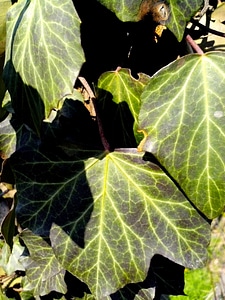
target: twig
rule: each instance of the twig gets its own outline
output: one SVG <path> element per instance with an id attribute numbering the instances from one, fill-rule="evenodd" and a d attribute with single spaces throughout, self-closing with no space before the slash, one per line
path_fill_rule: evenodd
<path id="1" fill-rule="evenodd" d="M 225 33 L 212 29 L 204 25 L 193 19 L 191 19 L 191 23 L 193 23 L 193 24 L 201 29 L 205 30 L 206 32 L 211 33 L 215 35 L 220 36 L 225 38 Z"/>
<path id="2" fill-rule="evenodd" d="M 99 132 L 102 143 L 105 150 L 110 152 L 111 150 L 111 148 L 105 136 L 102 123 L 100 118 L 99 116 L 98 109 L 96 103 L 96 98 L 93 92 L 88 83 L 84 77 L 78 77 L 78 78 L 81 82 L 86 90 L 90 98 L 90 102 L 93 107 L 93 110 L 96 116 L 97 121 L 98 125 Z"/>
<path id="3" fill-rule="evenodd" d="M 191 44 L 191 46 L 195 51 L 195 52 L 203 55 L 204 53 L 203 51 L 192 38 L 189 34 L 186 36 L 186 41 L 187 41 L 190 46 Z"/>

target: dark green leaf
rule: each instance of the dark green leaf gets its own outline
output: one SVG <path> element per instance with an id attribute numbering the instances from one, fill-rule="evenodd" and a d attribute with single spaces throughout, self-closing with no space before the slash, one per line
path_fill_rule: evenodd
<path id="1" fill-rule="evenodd" d="M 224 156 L 225 148 L 225 98 L 223 94 L 225 82 L 225 75 L 224 71 L 221 67 L 225 61 L 225 53 L 215 52 L 204 55 L 190 55 L 176 61 L 160 71 L 151 79 L 142 96 L 142 106 L 140 112 L 140 127 L 147 132 L 147 137 L 144 142 L 143 150 L 153 153 L 161 163 L 178 183 L 194 204 L 209 218 L 215 218 L 223 211 L 225 203 L 225 160 Z"/>
<path id="2" fill-rule="evenodd" d="M 170 12 L 170 16 L 166 25 L 174 34 L 180 42 L 182 40 L 186 25 L 187 21 L 189 21 L 194 14 L 198 11 L 203 3 L 203 0 L 169 0 L 168 2 Z"/>
<path id="3" fill-rule="evenodd" d="M 74 84 L 84 59 L 83 52 L 80 43 L 80 21 L 73 5 L 72 1 L 68 0 L 62 2 L 46 0 L 43 6 L 43 1 L 37 0 L 38 1 L 23 0 L 13 5 L 7 15 L 7 40 L 8 46 L 6 50 L 6 65 L 13 65 L 13 68 L 6 68 L 5 75 L 6 81 L 13 80 L 12 76 L 15 76 L 15 72 L 19 74 L 23 83 L 27 86 L 32 87 L 39 94 L 44 105 L 45 117 L 47 118 L 52 109 L 60 106 L 59 101 L 67 95 L 72 94 Z M 32 104 L 32 113 L 36 113 L 33 110 L 40 110 L 40 107 Z M 32 101 L 28 97 L 25 101 Z M 34 96 L 31 93 L 30 97 Z"/>
<path id="4" fill-rule="evenodd" d="M 208 225 L 200 216 L 174 184 L 156 165 L 142 159 L 142 154 L 133 149 L 107 154 L 103 152 L 67 150 L 67 155 L 54 147 L 54 153 L 27 148 L 10 158 L 16 177 L 16 184 L 18 192 L 17 214 L 19 222 L 23 227 L 27 227 L 39 235 L 49 235 L 49 231 L 53 223 L 58 224 L 53 226 L 51 233 L 51 239 L 53 247 L 58 259 L 67 270 L 87 284 L 94 295 L 98 298 L 109 295 L 130 282 L 139 282 L 145 280 L 151 258 L 155 253 L 159 253 L 179 263 L 191 268 L 200 266 L 204 263 L 206 256 L 206 245 L 208 244 L 210 229 Z"/>
<path id="5" fill-rule="evenodd" d="M 33 291 L 33 296 L 43 296 L 48 294 L 52 291 L 61 292 L 59 293 L 65 294 L 67 290 L 64 280 L 65 271 L 57 260 L 52 250 L 51 246 L 40 237 L 35 235 L 29 230 L 24 230 L 20 235 L 20 237 L 23 241 L 27 247 L 30 255 L 28 256 L 22 256 L 20 259 L 21 264 L 24 266 L 26 273 L 26 277 L 25 282 L 23 286 L 24 291 Z"/>

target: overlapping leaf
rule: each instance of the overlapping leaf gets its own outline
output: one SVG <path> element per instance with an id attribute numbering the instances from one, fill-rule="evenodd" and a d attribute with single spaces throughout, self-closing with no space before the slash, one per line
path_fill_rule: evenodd
<path id="1" fill-rule="evenodd" d="M 24 291 L 32 291 L 34 296 L 43 296 L 48 294 L 53 291 L 65 294 L 67 290 L 66 285 L 64 279 L 65 271 L 57 260 L 50 245 L 46 242 L 40 237 L 35 235 L 28 230 L 24 230 L 20 235 L 20 237 L 23 241 L 27 247 L 29 251 L 29 256 L 21 256 L 20 259 L 21 264 L 23 265 L 26 271 L 26 279 L 23 288 Z"/>
<path id="2" fill-rule="evenodd" d="M 139 282 L 144 280 L 148 270 L 150 259 L 155 253 L 159 253 L 181 264 L 191 267 L 201 266 L 204 262 L 206 253 L 205 248 L 208 242 L 209 234 L 209 227 L 168 177 L 155 165 L 142 159 L 142 154 L 133 149 L 122 152 L 115 152 L 107 154 L 100 152 L 70 151 L 59 156 L 59 150 L 55 149 L 53 154 L 32 149 L 14 155 L 10 160 L 15 173 L 18 192 L 18 200 L 17 213 L 20 224 L 41 235 L 48 235 L 53 222 L 58 225 L 52 227 L 51 236 L 51 242 L 58 259 L 64 267 L 88 285 L 94 295 L 99 299 L 112 293 L 130 282 Z"/>
<path id="3" fill-rule="evenodd" d="M 225 160 L 224 156 L 225 146 L 225 98 L 223 94 L 225 83 L 225 75 L 224 71 L 221 67 L 225 62 L 225 54 L 222 52 L 214 52 L 202 56 L 198 55 L 191 55 L 178 60 L 160 71 L 151 79 L 142 96 L 142 106 L 140 112 L 140 126 L 147 134 L 143 149 L 153 153 L 165 167 L 197 207 L 209 218 L 213 218 L 219 215 L 223 211 L 225 202 Z"/>
<path id="4" fill-rule="evenodd" d="M 7 42 L 6 61 L 5 78 L 7 82 L 15 80 L 15 72 L 19 75 L 25 85 L 33 88 L 40 96 L 44 104 L 45 117 L 47 118 L 52 108 L 59 106 L 59 102 L 65 95 L 72 94 L 73 90 L 73 86 L 84 60 L 83 52 L 80 43 L 80 20 L 74 8 L 72 1 L 68 0 L 62 2 L 46 0 L 44 3 L 40 0 L 22 0 L 13 6 L 9 11 L 7 15 Z M 32 104 L 32 114 L 35 114 L 34 110 L 41 110 L 40 106 Z M 32 98 L 33 94 L 28 95 Z M 28 97 L 27 102 L 31 101 Z M 13 65 L 13 67 L 7 67 Z"/>
<path id="5" fill-rule="evenodd" d="M 141 103 L 140 102 L 140 96 L 142 92 L 144 87 L 147 83 L 150 77 L 144 74 L 139 74 L 139 79 L 137 80 L 130 75 L 130 70 L 126 69 L 119 69 L 114 72 L 109 72 L 103 73 L 99 79 L 98 84 L 98 88 L 102 89 L 112 94 L 113 100 L 118 106 L 118 111 L 121 111 L 116 113 L 121 116 L 121 123 L 126 122 L 127 112 L 125 116 L 122 110 L 122 105 L 125 101 L 127 103 L 130 111 L 134 119 L 133 129 L 134 133 L 137 143 L 139 143 L 143 136 L 142 134 L 138 133 L 138 116 L 140 108 Z M 123 129 L 124 135 L 128 134 Z M 126 128 L 126 124 L 124 124 L 123 128 Z"/>

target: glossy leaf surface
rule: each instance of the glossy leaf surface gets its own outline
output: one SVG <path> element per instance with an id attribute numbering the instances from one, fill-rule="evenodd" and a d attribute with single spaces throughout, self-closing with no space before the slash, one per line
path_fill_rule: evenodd
<path id="1" fill-rule="evenodd" d="M 51 154 L 32 149 L 24 150 L 13 157 L 11 161 L 16 177 L 18 192 L 18 200 L 17 213 L 20 224 L 30 229 L 40 235 L 48 235 L 53 223 L 57 224 L 51 229 L 51 242 L 58 259 L 66 269 L 88 285 L 94 295 L 98 298 L 111 294 L 128 283 L 143 281 L 148 271 L 150 259 L 155 253 L 159 253 L 173 260 L 190 268 L 200 266 L 204 263 L 206 256 L 205 248 L 208 243 L 210 229 L 208 225 L 200 216 L 174 184 L 157 166 L 142 158 L 142 154 L 133 149 L 110 153 L 91 151 L 78 151 L 68 150 L 67 154 Z"/>
<path id="2" fill-rule="evenodd" d="M 80 21 L 73 5 L 72 1 L 68 0 L 61 2 L 48 0 L 44 2 L 37 0 L 33 1 L 23 0 L 15 4 L 9 11 L 7 15 L 7 43 L 5 77 L 6 81 L 15 80 L 15 75 L 19 76 L 24 85 L 28 86 L 35 90 L 39 95 L 44 106 L 45 117 L 47 118 L 52 108 L 59 107 L 59 102 L 66 95 L 72 94 L 75 81 L 80 70 L 81 66 L 84 61 L 83 51 L 80 44 Z M 36 104 L 32 104 L 32 114 L 40 112 L 34 110 L 40 110 L 40 105 Z M 35 95 L 30 91 L 31 97 Z M 25 101 L 31 101 L 29 98 Z"/>
<path id="3" fill-rule="evenodd" d="M 225 98 L 223 94 L 225 82 L 225 75 L 224 71 L 221 67 L 225 60 L 225 54 L 222 52 L 216 52 L 203 55 L 190 55 L 176 61 L 160 71 L 151 79 L 142 96 L 142 105 L 140 113 L 140 127 L 148 133 L 144 145 L 143 150 L 153 153 L 161 163 L 178 183 L 193 203 L 209 218 L 214 218 L 220 214 L 224 209 L 225 187 L 225 160 L 224 156 L 225 146 Z"/>

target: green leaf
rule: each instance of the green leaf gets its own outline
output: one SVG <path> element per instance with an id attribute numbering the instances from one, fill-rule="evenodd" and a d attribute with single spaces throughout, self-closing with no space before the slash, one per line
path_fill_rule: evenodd
<path id="1" fill-rule="evenodd" d="M 11 121 L 12 115 L 10 114 L 4 121 L 0 122 L 0 157 L 2 157 L 4 159 L 8 157 L 15 151 L 16 147 L 16 132 L 13 128 L 10 122 Z"/>
<path id="2" fill-rule="evenodd" d="M 138 133 L 138 116 L 140 108 L 141 103 L 140 102 L 140 96 L 142 92 L 144 87 L 147 83 L 149 81 L 150 77 L 144 74 L 139 74 L 138 80 L 132 77 L 129 69 L 120 69 L 120 68 L 115 71 L 106 72 L 101 75 L 98 81 L 98 88 L 106 91 L 112 94 L 113 98 L 112 100 L 118 105 L 115 114 L 118 114 L 120 116 L 122 125 L 122 131 L 125 136 L 130 136 L 126 131 L 127 112 L 125 113 L 123 112 L 124 102 L 126 102 L 132 115 L 134 120 L 133 123 L 133 129 L 134 133 L 137 143 L 139 143 L 143 137 L 142 133 Z"/>
<path id="3" fill-rule="evenodd" d="M 135 149 L 124 152 L 114 152 L 107 155 L 101 152 L 78 151 L 63 158 L 55 156 L 58 149 L 54 148 L 55 155 L 30 149 L 14 155 L 11 161 L 15 173 L 18 192 L 18 200 L 17 213 L 20 224 L 41 235 L 48 235 L 53 222 L 62 227 L 53 226 L 51 236 L 52 244 L 58 259 L 65 268 L 87 284 L 96 297 L 106 296 L 130 282 L 144 281 L 149 265 L 150 259 L 155 253 L 159 253 L 181 264 L 191 267 L 200 266 L 204 263 L 209 236 L 209 226 L 198 214 L 170 179 L 155 165 L 142 159 L 142 154 L 137 153 Z"/>
<path id="4" fill-rule="evenodd" d="M 169 0 L 165 2 L 168 7 L 169 13 L 169 17 L 166 21 L 166 25 L 174 34 L 180 42 L 182 40 L 186 25 L 187 21 L 189 21 L 194 14 L 198 11 L 203 3 L 203 0 L 178 0 L 180 1 L 174 0 Z M 133 22 L 138 21 L 139 15 L 140 6 L 142 2 L 141 0 L 136 1 L 122 0 L 124 1 L 116 0 L 111 1 L 107 0 L 97 0 L 102 4 L 115 13 L 117 17 L 121 20 L 125 22 Z M 149 0 L 149 3 L 154 2 L 154 0 Z M 158 1 L 163 3 L 165 1 Z"/>
<path id="5" fill-rule="evenodd" d="M 150 81 L 143 92 L 142 99 L 142 106 L 140 112 L 140 127 L 147 133 L 147 137 L 143 142 L 143 150 L 153 153 L 170 174 L 178 183 L 189 198 L 207 217 L 211 219 L 216 217 L 223 211 L 225 202 L 225 160 L 224 156 L 225 146 L 225 98 L 223 93 L 225 81 L 225 75 L 224 71 L 221 67 L 225 61 L 225 53 L 221 52 L 214 52 L 203 55 L 190 55 L 179 59 L 157 73 Z"/>
<path id="6" fill-rule="evenodd" d="M 12 275 L 15 271 L 19 270 L 23 271 L 24 269 L 22 265 L 19 261 L 19 259 L 24 251 L 25 248 L 20 244 L 18 236 L 17 235 L 14 239 L 14 241 L 12 251 L 7 243 L 4 243 L 4 244 L 1 250 L 0 265 L 3 268 L 7 275 Z"/>
<path id="7" fill-rule="evenodd" d="M 71 0 L 66 0 L 62 2 L 48 0 L 44 1 L 38 0 L 21 0 L 10 9 L 7 15 L 7 40 L 5 76 L 6 82 L 12 81 L 12 85 L 16 75 L 20 77 L 24 85 L 28 86 L 37 91 L 40 96 L 44 106 L 45 117 L 47 118 L 53 108 L 57 108 L 60 106 L 59 102 L 64 97 L 73 93 L 73 87 L 85 57 L 80 43 L 80 21 Z M 29 95 L 24 94 L 23 96 L 27 96 L 26 100 L 32 107 L 31 114 L 40 113 L 41 107 L 36 102 L 28 97 L 34 97 L 33 92 Z"/>
<path id="8" fill-rule="evenodd" d="M 189 21 L 194 14 L 198 11 L 203 3 L 203 0 L 169 0 L 168 3 L 170 14 L 168 21 L 166 22 L 166 26 L 172 31 L 179 41 L 181 41 L 182 40 L 186 25 L 187 21 Z"/>
<path id="9" fill-rule="evenodd" d="M 48 294 L 52 291 L 61 292 L 59 293 L 65 294 L 67 290 L 64 280 L 65 271 L 57 260 L 52 250 L 51 246 L 40 237 L 34 234 L 28 230 L 24 230 L 20 235 L 20 237 L 23 241 L 27 247 L 30 255 L 28 256 L 22 256 L 20 259 L 20 263 L 24 266 L 26 273 L 26 279 L 22 289 L 25 291 L 33 291 L 33 296 L 43 296 Z"/>
<path id="10" fill-rule="evenodd" d="M 0 56 L 4 53 L 5 49 L 6 35 L 6 14 L 11 5 L 12 5 L 11 0 L 0 0 L 0 5 L 1 9 L 0 12 Z"/>
<path id="11" fill-rule="evenodd" d="M 137 21 L 137 17 L 141 2 L 143 1 L 141 0 L 98 0 L 101 4 L 107 7 L 107 8 L 115 13 L 119 19 L 125 22 L 132 21 Z"/>

